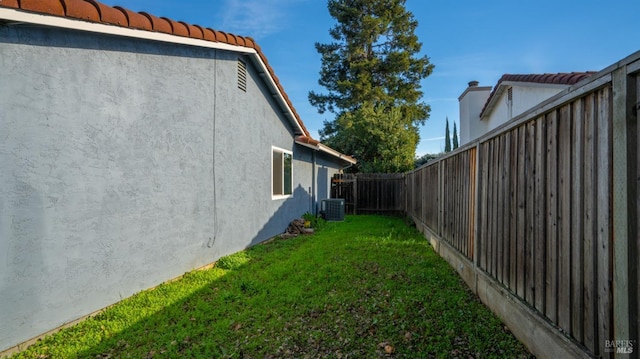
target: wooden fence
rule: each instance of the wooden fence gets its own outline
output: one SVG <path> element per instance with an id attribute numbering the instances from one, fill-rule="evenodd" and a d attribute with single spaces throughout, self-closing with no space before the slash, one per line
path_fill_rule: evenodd
<path id="1" fill-rule="evenodd" d="M 404 174 L 357 174 L 337 174 L 332 178 L 331 193 L 332 198 L 345 198 L 345 212 L 349 214 L 384 214 L 393 215 L 404 214 L 405 210 L 405 178 Z"/>
<path id="2" fill-rule="evenodd" d="M 443 158 L 407 174 L 407 213 L 425 230 L 462 255 L 473 268 L 476 288 L 479 276 L 486 276 L 506 290 L 509 297 L 523 304 L 550 325 L 560 339 L 564 338 L 588 355 L 608 356 L 617 350 L 611 348 L 611 340 L 634 340 L 635 358 L 638 350 L 639 270 L 637 263 L 640 244 L 640 201 L 637 194 L 640 177 L 640 148 L 637 125 L 640 53 L 637 53 L 527 112 L 508 124 Z M 527 343 L 530 348 L 550 343 Z M 545 348 L 538 348 L 538 354 L 546 356 Z M 523 326 L 514 319 L 510 326 Z"/>

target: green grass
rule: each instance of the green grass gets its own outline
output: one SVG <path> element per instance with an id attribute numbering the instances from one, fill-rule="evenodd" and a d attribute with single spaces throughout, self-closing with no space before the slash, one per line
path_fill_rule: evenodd
<path id="1" fill-rule="evenodd" d="M 314 235 L 285 240 L 276 240 L 221 259 L 215 268 L 188 273 L 181 279 L 138 294 L 109 308 L 102 313 L 44 339 L 12 358 L 217 358 L 347 357 L 358 358 L 392 357 L 530 357 L 529 353 L 465 286 L 453 270 L 432 249 L 415 229 L 406 225 L 403 219 L 377 216 L 348 216 L 344 222 L 330 223 Z"/>

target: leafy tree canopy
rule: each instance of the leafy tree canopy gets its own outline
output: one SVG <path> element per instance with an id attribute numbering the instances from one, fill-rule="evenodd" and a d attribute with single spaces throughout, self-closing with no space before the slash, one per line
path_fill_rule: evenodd
<path id="1" fill-rule="evenodd" d="M 430 107 L 421 101 L 420 81 L 431 74 L 433 67 L 427 56 L 417 57 L 422 45 L 414 33 L 418 23 L 405 8 L 405 0 L 328 0 L 329 14 L 338 22 L 329 32 L 335 42 L 327 44 L 316 43 L 316 48 L 322 59 L 319 84 L 327 89 L 327 93 L 310 92 L 309 101 L 321 113 L 330 112 L 336 115 L 333 121 L 325 121 L 324 128 L 320 132 L 321 140 L 340 151 L 356 156 L 359 162 L 357 171 L 380 171 L 385 168 L 403 171 L 411 169 L 416 148 L 419 138 L 419 128 L 429 116 Z M 397 155 L 388 155 L 388 151 L 394 151 L 392 144 L 399 145 Z M 396 163 L 380 164 L 392 158 L 401 162 Z M 356 143 L 365 147 L 355 148 Z M 409 161 L 404 160 L 409 152 Z M 377 141 L 377 145 L 368 145 Z"/>

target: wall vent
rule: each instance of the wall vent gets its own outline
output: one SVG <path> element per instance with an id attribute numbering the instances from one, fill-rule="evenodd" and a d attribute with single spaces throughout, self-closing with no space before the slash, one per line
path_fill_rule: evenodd
<path id="1" fill-rule="evenodd" d="M 321 213 L 324 217 L 325 220 L 330 221 L 343 221 L 345 214 L 345 204 L 344 199 L 325 199 L 321 201 Z"/>
<path id="2" fill-rule="evenodd" d="M 238 60 L 238 67 L 237 71 L 238 77 L 238 88 L 244 92 L 246 92 L 247 86 L 247 72 L 246 63 L 241 60 Z"/>

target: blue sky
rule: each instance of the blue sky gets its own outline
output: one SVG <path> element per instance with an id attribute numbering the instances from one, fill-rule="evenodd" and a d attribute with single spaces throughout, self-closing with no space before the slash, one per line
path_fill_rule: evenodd
<path id="1" fill-rule="evenodd" d="M 433 74 L 422 82 L 423 99 L 432 109 L 429 120 L 421 129 L 421 139 L 416 155 L 440 152 L 444 147 L 445 118 L 458 123 L 458 97 L 472 80 L 478 80 L 481 86 L 494 86 L 503 74 L 527 74 L 601 70 L 640 49 L 640 0 L 534 0 L 503 0 L 483 1 L 461 0 L 406 0 L 406 6 L 419 23 L 416 33 L 422 44 L 422 54 L 427 55 L 435 66 Z M 135 11 L 145 11 L 152 14 L 254 38 L 265 54 L 306 126 L 315 138 L 319 139 L 317 131 L 323 127 L 323 121 L 333 119 L 332 114 L 320 115 L 307 101 L 308 91 L 325 91 L 317 84 L 320 67 L 320 56 L 313 47 L 316 42 L 326 43 L 332 41 L 327 32 L 335 23 L 328 13 L 326 0 L 102 0 L 107 5 L 119 5 Z"/>

